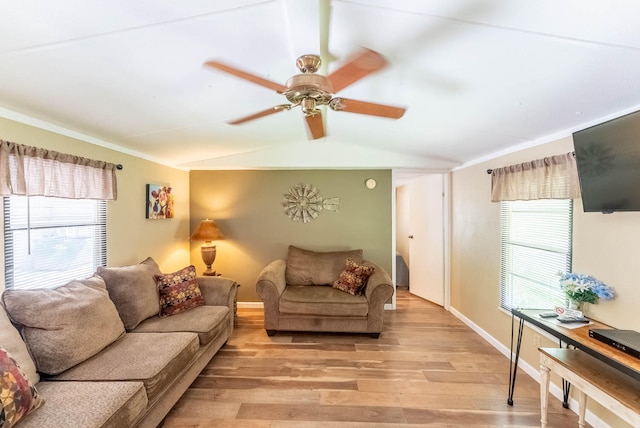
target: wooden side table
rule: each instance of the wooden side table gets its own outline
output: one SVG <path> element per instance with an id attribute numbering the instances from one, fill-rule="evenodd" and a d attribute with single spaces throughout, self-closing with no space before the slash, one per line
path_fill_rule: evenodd
<path id="1" fill-rule="evenodd" d="M 201 274 L 204 276 L 222 276 L 222 274 L 217 272 L 218 271 L 206 272 L 206 271 Z"/>
<path id="2" fill-rule="evenodd" d="M 234 324 L 237 324 L 238 319 L 237 312 L 237 292 L 234 299 Z M 237 287 L 240 288 L 241 284 L 237 284 Z"/>

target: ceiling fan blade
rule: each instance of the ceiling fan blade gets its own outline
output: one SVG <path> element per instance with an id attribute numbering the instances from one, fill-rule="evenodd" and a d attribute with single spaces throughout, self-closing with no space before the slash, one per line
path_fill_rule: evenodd
<path id="1" fill-rule="evenodd" d="M 406 110 L 405 108 L 373 103 L 342 98 L 335 98 L 330 101 L 329 106 L 336 111 L 342 111 L 361 114 L 398 119 L 403 116 Z"/>
<path id="2" fill-rule="evenodd" d="M 273 90 L 279 93 L 283 93 L 289 89 L 285 86 L 280 84 L 260 77 L 255 75 L 236 68 L 232 66 L 216 61 L 207 61 L 205 65 L 236 76 L 262 86 Z"/>
<path id="3" fill-rule="evenodd" d="M 276 113 L 287 110 L 291 109 L 292 105 L 286 104 L 278 105 L 262 111 L 255 113 L 254 114 L 227 122 L 229 124 L 235 125 L 240 124 L 256 119 Z"/>
<path id="4" fill-rule="evenodd" d="M 317 139 L 321 138 L 325 136 L 324 127 L 322 118 L 322 114 L 319 110 L 316 114 L 310 115 L 305 116 L 307 126 L 311 139 Z"/>
<path id="5" fill-rule="evenodd" d="M 332 83 L 334 94 L 342 89 L 352 84 L 368 75 L 377 71 L 383 68 L 387 65 L 387 61 L 381 54 L 369 49 L 365 49 L 353 57 L 344 65 L 329 75 L 328 77 Z"/>

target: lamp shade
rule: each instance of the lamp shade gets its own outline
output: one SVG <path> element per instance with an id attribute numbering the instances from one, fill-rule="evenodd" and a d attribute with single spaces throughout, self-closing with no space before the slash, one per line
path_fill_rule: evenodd
<path id="1" fill-rule="evenodd" d="M 202 220 L 196 229 L 192 234 L 190 238 L 192 240 L 202 240 L 207 241 L 220 240 L 225 239 L 224 235 L 214 220 L 206 219 Z"/>

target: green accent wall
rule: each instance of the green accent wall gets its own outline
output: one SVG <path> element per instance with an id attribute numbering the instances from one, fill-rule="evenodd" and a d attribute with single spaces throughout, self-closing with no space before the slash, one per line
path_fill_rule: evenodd
<path id="1" fill-rule="evenodd" d="M 210 171 L 190 171 L 190 230 L 194 231 L 201 219 L 210 218 L 215 220 L 227 238 L 217 242 L 217 256 L 212 268 L 224 276 L 232 278 L 241 284 L 238 300 L 243 302 L 260 301 L 255 291 L 256 279 L 263 267 L 275 259 L 286 258 L 288 245 L 292 245 L 315 251 L 329 251 L 362 248 L 365 258 L 380 265 L 391 274 L 392 252 L 392 183 L 391 170 L 258 170 Z M 292 221 L 284 212 L 282 203 L 290 188 L 299 183 L 310 184 L 317 188 L 323 198 L 339 197 L 340 201 L 338 212 L 322 210 L 316 219 L 306 224 Z M 191 242 L 191 261 L 196 267 L 199 274 L 205 269 L 200 253 L 201 242 Z M 377 180 L 377 186 L 371 190 L 367 189 L 364 181 L 369 178 Z"/>

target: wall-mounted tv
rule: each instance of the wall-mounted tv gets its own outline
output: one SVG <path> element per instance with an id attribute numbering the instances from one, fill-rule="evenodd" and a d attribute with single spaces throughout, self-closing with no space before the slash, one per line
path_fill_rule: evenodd
<path id="1" fill-rule="evenodd" d="M 610 213 L 617 211 L 640 211 L 640 110 L 574 133 L 573 138 L 584 211 Z"/>

